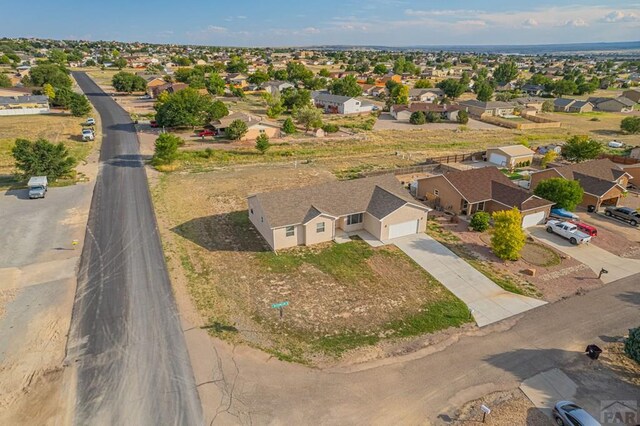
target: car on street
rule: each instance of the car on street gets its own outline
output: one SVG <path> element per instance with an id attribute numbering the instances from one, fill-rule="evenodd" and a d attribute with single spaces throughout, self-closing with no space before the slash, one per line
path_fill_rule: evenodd
<path id="1" fill-rule="evenodd" d="M 601 424 L 582 408 L 574 403 L 569 401 L 558 401 L 552 411 L 553 418 L 558 426 L 601 426 Z"/>
<path id="2" fill-rule="evenodd" d="M 200 131 L 197 135 L 202 138 L 203 138 L 207 136 L 212 136 L 212 137 L 216 135 L 216 132 L 212 130 L 211 130 L 208 129 Z"/>
<path id="3" fill-rule="evenodd" d="M 45 198 L 46 193 L 48 188 L 48 180 L 46 176 L 34 176 L 29 179 L 28 184 L 29 189 L 28 193 L 29 199 Z"/>
<path id="4" fill-rule="evenodd" d="M 92 141 L 96 138 L 95 137 L 93 130 L 89 129 L 83 129 L 82 132 L 82 140 L 85 141 Z"/>
<path id="5" fill-rule="evenodd" d="M 592 236 L 580 231 L 576 225 L 570 222 L 566 222 L 555 220 L 551 220 L 547 222 L 546 229 L 548 233 L 554 233 L 568 240 L 571 244 L 575 245 L 588 243 L 591 240 Z"/>
<path id="6" fill-rule="evenodd" d="M 605 215 L 610 217 L 614 217 L 618 219 L 626 221 L 633 226 L 637 226 L 640 221 L 640 213 L 633 209 L 629 207 L 605 207 Z"/>
<path id="7" fill-rule="evenodd" d="M 151 121 L 150 122 L 150 127 L 154 128 L 158 128 L 159 126 L 157 122 L 158 121 L 153 120 Z"/>

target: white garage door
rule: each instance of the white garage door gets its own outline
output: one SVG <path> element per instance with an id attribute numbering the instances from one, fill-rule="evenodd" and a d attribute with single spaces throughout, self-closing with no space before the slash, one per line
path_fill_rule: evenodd
<path id="1" fill-rule="evenodd" d="M 500 166 L 506 166 L 507 160 L 506 156 L 499 154 L 495 153 L 491 153 L 489 157 L 489 162 Z"/>
<path id="2" fill-rule="evenodd" d="M 523 217 L 522 226 L 524 228 L 525 228 L 537 225 L 543 223 L 545 218 L 545 212 L 543 211 L 526 215 Z"/>
<path id="3" fill-rule="evenodd" d="M 389 226 L 389 239 L 391 239 L 413 234 L 417 233 L 418 225 L 418 220 L 410 221 L 392 225 Z"/>

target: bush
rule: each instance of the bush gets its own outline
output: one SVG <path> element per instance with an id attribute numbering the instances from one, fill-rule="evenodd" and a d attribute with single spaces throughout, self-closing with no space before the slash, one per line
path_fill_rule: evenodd
<path id="1" fill-rule="evenodd" d="M 426 121 L 430 123 L 437 123 L 441 121 L 441 118 L 439 113 L 434 113 L 436 112 L 429 111 L 426 115 Z"/>
<path id="2" fill-rule="evenodd" d="M 420 111 L 416 111 L 411 114 L 409 121 L 412 124 L 417 125 L 421 125 L 426 123 L 426 118 L 424 113 Z"/>
<path id="3" fill-rule="evenodd" d="M 520 211 L 515 207 L 511 210 L 497 211 L 493 213 L 494 225 L 494 230 L 491 239 L 491 248 L 495 255 L 504 260 L 517 260 L 526 241 L 526 236 L 522 228 L 522 217 Z"/>
<path id="4" fill-rule="evenodd" d="M 625 341 L 624 350 L 627 355 L 638 363 L 640 363 L 640 327 L 629 330 L 629 337 Z"/>
<path id="5" fill-rule="evenodd" d="M 297 131 L 292 119 L 291 118 L 287 118 L 284 122 L 282 127 L 282 131 L 286 134 L 293 134 Z"/>
<path id="6" fill-rule="evenodd" d="M 248 126 L 244 121 L 240 120 L 234 120 L 225 131 L 227 138 L 234 140 L 240 140 L 248 131 Z"/>
<path id="7" fill-rule="evenodd" d="M 51 180 L 70 175 L 73 169 L 76 164 L 76 160 L 70 156 L 63 143 L 54 144 L 44 139 L 39 139 L 34 142 L 24 139 L 17 139 L 15 145 L 12 149 L 12 154 L 16 163 L 16 168 L 22 172 L 20 175 L 25 178 L 32 176 L 46 176 Z"/>
<path id="8" fill-rule="evenodd" d="M 475 213 L 472 218 L 470 222 L 470 226 L 473 230 L 478 232 L 482 232 L 486 231 L 489 227 L 490 215 L 486 212 L 481 211 Z"/>
<path id="9" fill-rule="evenodd" d="M 335 124 L 331 123 L 327 123 L 323 125 L 322 128 L 326 133 L 335 133 L 339 131 L 339 126 Z"/>
<path id="10" fill-rule="evenodd" d="M 640 117 L 635 116 L 631 117 L 632 116 L 624 118 L 621 122 L 621 126 L 620 124 L 621 129 L 627 133 L 634 134 L 640 133 Z"/>
<path id="11" fill-rule="evenodd" d="M 464 125 L 465 124 L 467 124 L 469 120 L 469 115 L 467 111 L 462 110 L 458 112 L 457 118 L 457 122 Z"/>
<path id="12" fill-rule="evenodd" d="M 262 154 L 265 154 L 266 152 L 270 147 L 269 137 L 266 134 L 262 133 L 257 137 L 255 146 L 258 151 Z"/>
<path id="13" fill-rule="evenodd" d="M 178 151 L 178 146 L 183 143 L 178 136 L 167 133 L 162 133 L 156 140 L 154 154 L 152 160 L 152 165 L 157 166 L 171 164 L 176 159 Z"/>

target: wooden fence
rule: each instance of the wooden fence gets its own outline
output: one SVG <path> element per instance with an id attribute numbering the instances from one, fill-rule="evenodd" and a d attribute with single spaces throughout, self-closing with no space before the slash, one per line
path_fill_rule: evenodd
<path id="1" fill-rule="evenodd" d="M 640 163 L 640 160 L 634 158 L 615 155 L 609 154 L 603 154 L 599 157 L 602 158 L 607 158 L 611 160 L 612 162 L 625 165 L 628 165 Z"/>

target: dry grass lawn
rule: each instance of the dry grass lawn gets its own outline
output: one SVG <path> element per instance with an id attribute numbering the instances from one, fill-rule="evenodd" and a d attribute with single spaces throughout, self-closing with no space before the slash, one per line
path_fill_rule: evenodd
<path id="1" fill-rule="evenodd" d="M 164 244 L 173 280 L 185 282 L 200 314 L 211 333 L 239 342 L 245 342 L 264 349 L 284 359 L 307 362 L 338 356 L 352 348 L 375 343 L 386 337 L 404 337 L 461 325 L 469 321 L 467 307 L 393 246 L 374 250 L 361 240 L 341 245 L 330 243 L 307 248 L 296 248 L 275 254 L 267 250 L 260 236 L 248 220 L 245 197 L 249 194 L 279 188 L 295 187 L 334 179 L 328 171 L 316 165 L 305 165 L 295 169 L 291 166 L 259 166 L 224 169 L 203 174 L 171 174 L 163 176 L 153 194 Z M 289 300 L 282 321 L 271 304 Z"/>

